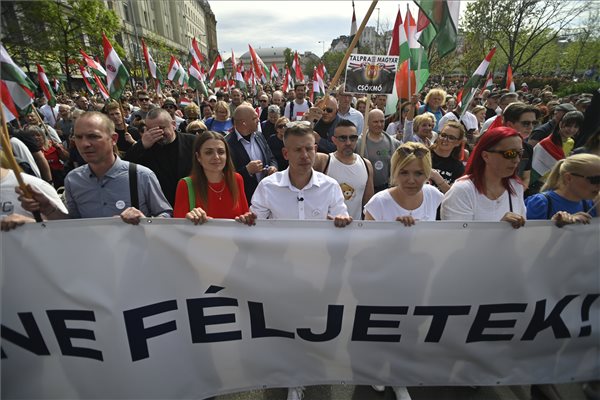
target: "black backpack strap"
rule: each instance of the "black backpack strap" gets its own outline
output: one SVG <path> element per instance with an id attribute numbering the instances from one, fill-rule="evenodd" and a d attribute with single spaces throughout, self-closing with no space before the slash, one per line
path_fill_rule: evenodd
<path id="1" fill-rule="evenodd" d="M 547 201 L 547 218 L 545 219 L 550 220 L 552 217 L 551 213 L 552 207 L 552 200 L 548 193 L 549 192 L 542 192 Z"/>
<path id="2" fill-rule="evenodd" d="M 509 210 L 512 214 L 513 211 L 512 196 L 510 192 L 510 191 L 507 190 L 507 192 L 509 197 L 508 201 L 509 199 Z"/>
<path id="3" fill-rule="evenodd" d="M 359 157 L 361 157 L 367 173 L 367 177 L 369 178 L 370 177 L 370 173 L 367 165 L 366 160 L 365 158 L 359 155 Z"/>
<path id="4" fill-rule="evenodd" d="M 327 157 L 328 155 L 327 161 L 323 170 L 323 173 L 326 174 L 327 174 L 328 170 L 328 167 L 330 163 L 331 158 L 331 154 L 327 154 Z"/>
<path id="5" fill-rule="evenodd" d="M 586 201 L 587 200 L 582 200 L 582 207 L 583 211 L 587 213 L 589 209 L 588 204 Z"/>
<path id="6" fill-rule="evenodd" d="M 295 101 L 293 99 L 290 103 L 290 115 L 289 119 L 290 121 L 294 121 L 294 105 Z"/>
<path id="7" fill-rule="evenodd" d="M 131 206 L 139 210 L 139 203 L 137 179 L 137 164 L 130 162 L 129 165 L 129 184 L 130 194 Z"/>

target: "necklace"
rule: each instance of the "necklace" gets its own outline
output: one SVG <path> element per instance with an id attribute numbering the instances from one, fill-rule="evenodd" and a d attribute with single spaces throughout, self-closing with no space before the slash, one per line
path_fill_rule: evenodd
<path id="1" fill-rule="evenodd" d="M 220 190 L 216 190 L 212 187 L 210 183 L 209 182 L 208 188 L 216 194 L 217 194 L 219 200 L 222 200 L 222 194 L 224 191 L 226 187 L 225 181 L 224 183 L 223 181 L 223 186 Z"/>

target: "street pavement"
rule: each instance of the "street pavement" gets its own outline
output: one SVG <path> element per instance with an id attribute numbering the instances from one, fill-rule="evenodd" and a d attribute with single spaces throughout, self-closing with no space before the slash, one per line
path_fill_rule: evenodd
<path id="1" fill-rule="evenodd" d="M 495 387 L 412 387 L 408 389 L 412 400 L 548 400 L 545 398 L 531 397 L 529 386 L 499 386 Z M 378 393 L 369 386 L 337 385 L 323 385 L 306 387 L 304 394 L 304 400 L 396 400 L 391 387 L 387 387 L 384 393 Z M 265 389 L 219 396 L 215 397 L 214 400 L 286 400 L 287 389 Z M 587 400 L 579 383 L 556 385 L 561 400 Z"/>

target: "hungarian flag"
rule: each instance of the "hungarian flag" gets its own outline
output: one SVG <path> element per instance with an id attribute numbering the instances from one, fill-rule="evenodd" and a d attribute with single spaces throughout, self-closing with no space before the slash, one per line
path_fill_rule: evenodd
<path id="1" fill-rule="evenodd" d="M 223 62 L 221 57 L 218 53 L 217 56 L 212 66 L 209 71 L 209 79 L 212 83 L 213 82 L 215 78 L 223 78 L 225 75 L 225 70 Z"/>
<path id="2" fill-rule="evenodd" d="M 291 88 L 293 87 L 294 83 L 290 69 L 286 66 L 286 68 L 283 82 L 282 87 L 282 91 L 285 93 Z"/>
<path id="3" fill-rule="evenodd" d="M 163 77 L 161 73 L 151 55 L 143 39 L 143 37 L 141 40 L 142 42 L 144 57 L 149 73 L 150 71 L 150 76 L 154 79 L 162 82 Z"/>
<path id="4" fill-rule="evenodd" d="M 167 78 L 168 79 L 175 83 L 179 83 L 181 85 L 183 81 L 183 76 L 185 73 L 184 69 L 178 59 L 171 55 L 170 63 Z"/>
<path id="5" fill-rule="evenodd" d="M 506 89 L 510 91 L 508 92 L 515 92 L 515 84 L 513 80 L 513 77 L 512 68 L 510 64 L 508 64 L 506 76 Z"/>
<path id="6" fill-rule="evenodd" d="M 61 89 L 61 84 L 59 80 L 55 77 L 52 80 L 51 87 L 52 85 L 53 90 L 55 93 L 59 93 Z"/>
<path id="7" fill-rule="evenodd" d="M 82 76 L 86 88 L 90 94 L 91 95 L 95 94 L 91 84 L 91 82 L 92 78 L 88 71 L 87 71 L 83 65 L 79 65 L 80 72 Z"/>
<path id="8" fill-rule="evenodd" d="M 497 48 L 492 48 L 485 58 L 478 67 L 470 79 L 466 83 L 463 89 L 463 93 L 462 98 L 460 103 L 461 109 L 461 117 L 467 112 L 468 106 L 471 102 L 482 81 L 486 75 L 487 70 Z"/>
<path id="9" fill-rule="evenodd" d="M 312 103 L 314 103 L 315 97 L 315 95 L 319 97 L 323 97 L 325 94 L 323 79 L 318 70 L 317 67 L 314 67 L 312 81 L 312 89 L 310 95 L 310 99 Z"/>
<path id="10" fill-rule="evenodd" d="M 54 92 L 45 72 L 43 68 L 40 64 L 35 64 L 37 65 L 39 85 L 46 99 L 48 104 L 53 108 L 56 104 L 56 100 Z"/>
<path id="11" fill-rule="evenodd" d="M 249 43 L 249 49 L 253 66 L 254 68 L 255 77 L 263 82 L 267 82 L 270 78 L 270 73 L 268 69 L 260 57 L 255 51 Z"/>
<path id="12" fill-rule="evenodd" d="M 483 89 L 492 90 L 493 86 L 494 86 L 493 79 L 493 75 L 492 71 L 489 71 L 486 81 L 484 84 Z"/>
<path id="13" fill-rule="evenodd" d="M 20 114 L 25 114 L 26 110 L 31 106 L 36 88 L 35 84 L 31 81 L 23 71 L 16 65 L 8 54 L 3 45 L 0 45 L 0 93 L 2 101 L 2 106 L 8 122 L 18 118 Z"/>
<path id="14" fill-rule="evenodd" d="M 199 65 L 205 61 L 204 57 L 201 52 L 198 45 L 196 40 L 194 36 L 192 39 L 190 50 L 190 54 L 192 59 L 195 60 L 197 65 Z"/>
<path id="15" fill-rule="evenodd" d="M 292 65 L 292 72 L 294 77 L 297 82 L 304 82 L 305 78 L 303 74 L 301 64 L 300 64 L 298 52 L 296 50 L 294 57 Z"/>
<path id="16" fill-rule="evenodd" d="M 396 18 L 388 51 L 388 55 L 395 56 L 399 56 L 398 69 L 396 73 L 394 86 L 392 94 L 387 96 L 385 115 L 393 114 L 396 110 L 397 103 L 399 99 L 404 99 L 408 100 L 410 97 L 408 93 L 408 65 L 407 61 L 410 56 L 410 51 L 405 26 L 403 23 L 400 9 L 399 8 Z M 413 75 L 412 78 L 411 87 L 415 87 L 416 83 Z"/>
<path id="17" fill-rule="evenodd" d="M 243 64 L 241 63 L 236 67 L 235 78 L 235 86 L 239 88 L 245 88 L 246 84 L 244 79 L 243 68 Z"/>
<path id="18" fill-rule="evenodd" d="M 557 162 L 565 157 L 564 151 L 561 145 L 556 145 L 549 136 L 538 143 L 534 148 L 532 160 L 532 178 L 544 177 L 553 167 Z"/>
<path id="19" fill-rule="evenodd" d="M 416 86 L 411 83 L 410 87 L 411 93 L 418 93 L 424 86 L 429 76 L 429 69 L 427 56 L 423 54 L 423 50 L 420 44 L 417 40 L 417 25 L 411 14 L 410 10 L 407 6 L 407 14 L 404 22 L 410 51 L 410 61 L 409 68 L 411 72 L 411 80 L 414 71 Z"/>
<path id="20" fill-rule="evenodd" d="M 80 52 L 86 65 L 92 70 L 94 74 L 99 75 L 105 77 L 107 76 L 107 73 L 105 69 L 101 66 L 99 62 L 98 62 L 88 55 L 82 50 L 80 48 Z"/>
<path id="21" fill-rule="evenodd" d="M 272 63 L 271 67 L 270 68 L 271 80 L 277 80 L 279 77 L 278 71 L 277 67 L 275 63 Z"/>
<path id="22" fill-rule="evenodd" d="M 117 100 L 121 98 L 123 92 L 129 78 L 129 73 L 123 64 L 104 33 L 103 34 L 103 44 L 106 68 L 107 70 L 107 84 L 110 97 Z"/>
<path id="23" fill-rule="evenodd" d="M 349 44 L 352 42 L 357 31 L 357 23 L 355 11 L 355 5 L 353 0 L 352 3 L 352 10 L 353 8 L 351 24 L 350 36 L 349 38 L 350 42 Z M 357 54 L 358 52 L 359 43 L 357 42 L 355 47 L 352 52 L 353 54 Z"/>
<path id="24" fill-rule="evenodd" d="M 204 83 L 205 78 L 201 71 L 200 67 L 195 59 L 191 59 L 191 64 L 188 70 L 189 72 L 189 79 L 188 83 L 190 87 L 204 94 L 204 96 L 208 97 L 208 92 L 206 87 Z"/>
<path id="25" fill-rule="evenodd" d="M 97 87 L 104 100 L 107 101 L 110 97 L 110 95 L 99 76 L 94 74 L 94 78 Z"/>
<path id="26" fill-rule="evenodd" d="M 425 14 L 422 9 L 419 8 L 417 23 L 417 39 L 420 44 L 426 49 L 430 47 L 435 39 L 437 33 L 433 25 Z"/>
<path id="27" fill-rule="evenodd" d="M 435 37 L 433 41 L 436 43 L 439 56 L 442 57 L 453 51 L 456 47 L 458 34 L 459 18 L 460 1 L 446 0 L 415 0 L 415 2 L 430 21 L 436 32 Z"/>

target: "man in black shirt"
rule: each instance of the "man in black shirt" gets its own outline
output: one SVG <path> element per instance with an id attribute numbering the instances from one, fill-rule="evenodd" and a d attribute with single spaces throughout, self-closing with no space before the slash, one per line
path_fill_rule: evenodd
<path id="1" fill-rule="evenodd" d="M 119 152 L 125 153 L 136 143 L 141 139 L 138 129 L 125 123 L 121 110 L 120 104 L 116 102 L 111 102 L 105 106 L 105 112 L 107 115 L 115 125 L 115 132 L 118 134 L 117 145 Z"/>
<path id="2" fill-rule="evenodd" d="M 176 133 L 175 128 L 175 122 L 167 111 L 161 108 L 156 108 L 149 111 L 145 120 L 147 128 L 139 141 L 133 145 L 126 155 L 126 160 L 140 164 L 149 168 L 156 174 L 164 194 L 170 204 L 174 205 L 176 189 L 179 180 L 189 175 L 192 166 L 193 146 L 195 135 L 184 133 Z"/>

